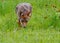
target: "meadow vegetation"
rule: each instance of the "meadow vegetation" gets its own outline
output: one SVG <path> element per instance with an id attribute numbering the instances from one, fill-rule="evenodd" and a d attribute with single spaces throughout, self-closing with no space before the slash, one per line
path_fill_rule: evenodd
<path id="1" fill-rule="evenodd" d="M 60 43 L 60 0 L 0 0 L 0 43 Z M 32 7 L 33 7 L 32 14 L 30 21 L 28 23 L 26 28 L 18 27 L 18 25 L 16 21 L 17 20 L 17 16 L 15 12 L 16 5 L 19 3 L 23 3 L 21 2 L 26 2 L 31 3 Z"/>

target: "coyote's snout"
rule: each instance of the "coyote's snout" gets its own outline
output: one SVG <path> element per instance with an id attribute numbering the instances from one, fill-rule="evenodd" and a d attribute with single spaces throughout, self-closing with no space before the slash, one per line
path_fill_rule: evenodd
<path id="1" fill-rule="evenodd" d="M 16 7 L 16 11 L 18 18 L 18 23 L 21 24 L 22 27 L 26 27 L 27 23 L 29 20 L 31 16 L 32 8 L 32 6 L 28 3 L 20 3 L 22 4 L 18 4 Z"/>

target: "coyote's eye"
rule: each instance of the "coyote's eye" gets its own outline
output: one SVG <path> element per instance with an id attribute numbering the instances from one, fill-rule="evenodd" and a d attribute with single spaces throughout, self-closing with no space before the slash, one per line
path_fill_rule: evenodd
<path id="1" fill-rule="evenodd" d="M 26 15 L 29 16 L 29 14 Z"/>
<path id="2" fill-rule="evenodd" d="M 21 21 L 24 22 L 24 20 Z"/>
<path id="3" fill-rule="evenodd" d="M 30 12 L 29 13 L 28 11 L 27 16 L 30 16 Z"/>
<path id="4" fill-rule="evenodd" d="M 29 22 L 27 20 L 24 22 Z"/>

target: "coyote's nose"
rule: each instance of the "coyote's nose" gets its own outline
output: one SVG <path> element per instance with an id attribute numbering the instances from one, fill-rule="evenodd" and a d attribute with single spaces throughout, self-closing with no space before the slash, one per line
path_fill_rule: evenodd
<path id="1" fill-rule="evenodd" d="M 26 26 L 22 27 L 25 28 L 26 28 Z"/>
<path id="2" fill-rule="evenodd" d="M 27 24 L 26 23 L 22 23 L 22 27 L 25 28 Z"/>

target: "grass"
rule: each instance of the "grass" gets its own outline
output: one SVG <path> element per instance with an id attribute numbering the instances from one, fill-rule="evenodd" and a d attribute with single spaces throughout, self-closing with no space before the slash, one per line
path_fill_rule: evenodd
<path id="1" fill-rule="evenodd" d="M 0 3 L 0 43 L 60 43 L 60 12 L 56 11 L 59 10 L 60 10 L 60 1 L 58 0 L 29 0 L 31 1 L 27 0 L 1 0 Z M 17 19 L 16 13 L 15 12 L 15 8 L 18 3 L 22 3 L 20 2 L 26 2 L 31 3 L 33 7 L 32 16 L 29 22 L 28 23 L 27 27 L 25 28 L 20 27 L 18 31 L 17 28 L 18 30 L 18 25 L 16 21 Z M 54 6 L 55 4 L 56 8 L 52 6 Z"/>

